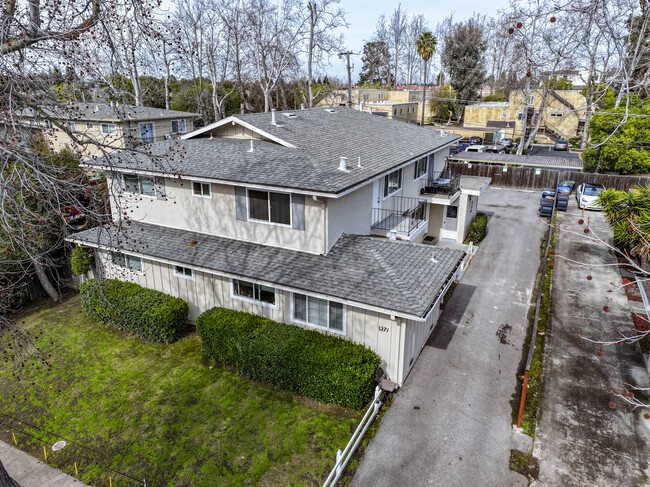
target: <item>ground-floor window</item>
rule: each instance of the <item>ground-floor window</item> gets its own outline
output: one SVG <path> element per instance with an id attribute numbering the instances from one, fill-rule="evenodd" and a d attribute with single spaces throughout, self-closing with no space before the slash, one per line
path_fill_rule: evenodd
<path id="1" fill-rule="evenodd" d="M 294 306 L 293 313 L 293 318 L 295 321 L 340 332 L 344 332 L 344 308 L 342 304 L 297 293 L 293 293 Z"/>
<path id="2" fill-rule="evenodd" d="M 261 304 L 276 305 L 276 288 L 241 280 L 232 280 L 233 290 L 233 296 L 237 298 L 253 301 Z"/>
<path id="3" fill-rule="evenodd" d="M 178 277 L 181 277 L 192 280 L 194 279 L 194 274 L 192 269 L 190 268 L 185 267 L 176 265 L 174 268 L 174 275 Z"/>
<path id="4" fill-rule="evenodd" d="M 111 256 L 112 263 L 117 266 L 139 272 L 142 272 L 143 269 L 142 260 L 140 257 L 128 254 L 113 252 Z"/>

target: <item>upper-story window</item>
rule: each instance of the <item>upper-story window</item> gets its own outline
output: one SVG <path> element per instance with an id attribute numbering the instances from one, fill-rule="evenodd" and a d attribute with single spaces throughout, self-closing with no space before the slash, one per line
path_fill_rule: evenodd
<path id="1" fill-rule="evenodd" d="M 111 123 L 102 123 L 101 126 L 101 130 L 102 134 L 116 134 L 117 132 L 117 128 L 115 124 Z"/>
<path id="2" fill-rule="evenodd" d="M 140 130 L 140 138 L 143 143 L 154 143 L 154 126 L 153 122 L 145 122 L 139 124 Z"/>
<path id="3" fill-rule="evenodd" d="M 248 189 L 248 209 L 249 219 L 285 225 L 291 225 L 291 195 L 286 193 L 280 193 L 265 191 Z"/>
<path id="4" fill-rule="evenodd" d="M 293 293 L 293 321 L 328 329 L 337 332 L 344 332 L 344 309 L 343 304 L 297 293 Z"/>
<path id="5" fill-rule="evenodd" d="M 69 130 L 71 132 L 76 132 L 76 123 L 73 121 L 66 121 L 65 123 L 67 130 Z"/>
<path id="6" fill-rule="evenodd" d="M 534 103 L 534 96 L 532 95 L 528 95 L 526 98 L 526 104 L 529 105 L 533 105 Z"/>
<path id="7" fill-rule="evenodd" d="M 384 93 L 379 93 L 378 95 L 378 99 L 381 100 L 385 99 L 384 98 Z"/>
<path id="8" fill-rule="evenodd" d="M 92 129 L 94 128 L 94 124 L 91 122 L 86 122 L 86 129 Z"/>
<path id="9" fill-rule="evenodd" d="M 193 195 L 195 196 L 207 198 L 211 198 L 211 183 L 196 181 L 192 182 L 192 187 Z"/>
<path id="10" fill-rule="evenodd" d="M 52 121 L 48 119 L 45 119 L 44 122 L 44 124 L 47 129 L 51 129 L 53 126 Z"/>
<path id="11" fill-rule="evenodd" d="M 423 176 L 427 173 L 428 159 L 426 156 L 415 162 L 415 168 L 414 179 L 417 179 Z"/>
<path id="12" fill-rule="evenodd" d="M 112 263 L 117 266 L 134 271 L 138 272 L 142 272 L 143 268 L 142 260 L 140 257 L 128 254 L 113 252 L 111 256 Z"/>
<path id="13" fill-rule="evenodd" d="M 364 94 L 363 96 L 363 100 L 366 101 L 368 101 L 370 99 L 370 95 L 368 94 Z"/>
<path id="14" fill-rule="evenodd" d="M 558 118 L 563 116 L 563 113 L 555 112 L 551 113 L 550 112 L 550 117 L 553 117 Z"/>
<path id="15" fill-rule="evenodd" d="M 400 190 L 402 186 L 402 168 L 385 176 L 384 181 L 384 197 L 387 197 L 392 194 Z"/>
<path id="16" fill-rule="evenodd" d="M 154 197 L 156 196 L 154 182 L 152 179 L 141 175 L 133 174 L 123 174 L 123 186 L 125 191 L 134 194 L 139 194 Z"/>
<path id="17" fill-rule="evenodd" d="M 194 280 L 194 271 L 190 268 L 185 267 L 176 265 L 175 267 L 174 265 L 174 274 L 175 276 L 184 278 L 190 280 Z"/>
<path id="18" fill-rule="evenodd" d="M 172 120 L 171 123 L 171 129 L 172 133 L 185 133 L 186 131 L 186 122 L 183 118 L 178 120 Z"/>
<path id="19" fill-rule="evenodd" d="M 502 111 L 502 118 L 507 118 L 507 111 Z"/>

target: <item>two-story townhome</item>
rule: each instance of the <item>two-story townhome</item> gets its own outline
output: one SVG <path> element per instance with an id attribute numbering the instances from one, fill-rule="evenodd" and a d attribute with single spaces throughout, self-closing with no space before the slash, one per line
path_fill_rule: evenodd
<path id="1" fill-rule="evenodd" d="M 87 166 L 105 170 L 112 192 L 113 224 L 79 233 L 69 240 L 96 249 L 97 259 L 107 277 L 126 279 L 188 300 L 191 320 L 210 307 L 219 306 L 256 313 L 280 321 L 339 335 L 369 346 L 383 358 L 385 372 L 401 385 L 438 320 L 443 295 L 461 272 L 468 255 L 462 250 L 420 243 L 441 240 L 462 241 L 478 205 L 478 197 L 490 181 L 485 178 L 457 177 L 445 171 L 448 149 L 459 137 L 345 108 L 231 116 L 180 138 L 153 144 L 142 151 L 124 151 L 109 158 L 89 161 Z"/>
<path id="2" fill-rule="evenodd" d="M 83 158 L 102 156 L 108 152 L 136 147 L 143 144 L 147 144 L 181 136 L 194 130 L 194 124 L 201 114 L 149 107 L 118 104 L 76 102 L 52 107 L 42 107 L 43 113 L 37 113 L 31 110 L 22 113 L 22 122 L 39 128 L 45 141 L 52 152 L 59 152 L 66 149 L 78 154 Z M 60 126 L 52 121 L 59 122 Z"/>

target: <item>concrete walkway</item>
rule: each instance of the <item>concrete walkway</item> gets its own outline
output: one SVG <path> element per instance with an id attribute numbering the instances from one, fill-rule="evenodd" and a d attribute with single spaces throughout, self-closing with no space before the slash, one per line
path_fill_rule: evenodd
<path id="1" fill-rule="evenodd" d="M 621 400 L 614 397 L 609 391 L 621 392 L 624 382 L 646 385 L 648 379 L 638 344 L 621 346 L 610 345 L 603 347 L 578 339 L 577 334 L 601 341 L 616 340 L 619 330 L 630 334 L 633 324 L 626 294 L 622 289 L 614 290 L 622 284 L 618 266 L 602 264 L 616 264 L 615 256 L 605 247 L 584 236 L 584 226 L 577 221 L 590 218 L 590 227 L 602 238 L 611 242 L 612 232 L 601 212 L 586 212 L 583 218 L 573 197 L 567 213 L 558 212 L 559 233 L 556 242 L 556 259 L 552 285 L 552 309 L 544 365 L 544 390 L 533 455 L 540 459 L 540 478 L 534 485 L 557 486 L 631 486 L 650 485 L 648 473 L 650 421 L 642 418 L 647 409 L 634 411 Z M 563 261 L 562 257 L 594 265 L 590 267 L 569 265 Z M 609 407 L 610 400 L 616 404 L 615 410 Z"/>
<path id="2" fill-rule="evenodd" d="M 479 210 L 489 215 L 488 234 L 450 300 L 437 326 L 401 390 L 396 395 L 352 480 L 352 487 L 381 486 L 506 486 L 527 485 L 527 479 L 509 469 L 510 448 L 523 448 L 513 443 L 511 401 L 516 393 L 516 372 L 521 359 L 527 324 L 527 313 L 540 260 L 540 247 L 546 227 L 536 216 L 539 199 L 539 193 L 488 189 L 480 199 Z"/>
<path id="3" fill-rule="evenodd" d="M 23 487 L 83 487 L 85 484 L 74 478 L 51 467 L 28 454 L 17 449 L 4 442 L 0 441 L 0 459 L 9 475 Z"/>

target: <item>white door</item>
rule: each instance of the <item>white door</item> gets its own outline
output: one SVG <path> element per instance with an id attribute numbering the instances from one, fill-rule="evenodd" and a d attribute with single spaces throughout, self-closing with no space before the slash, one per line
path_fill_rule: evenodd
<path id="1" fill-rule="evenodd" d="M 445 212 L 443 218 L 443 223 L 441 235 L 441 239 L 448 239 L 457 240 L 458 216 L 458 206 L 449 205 L 445 208 Z"/>

